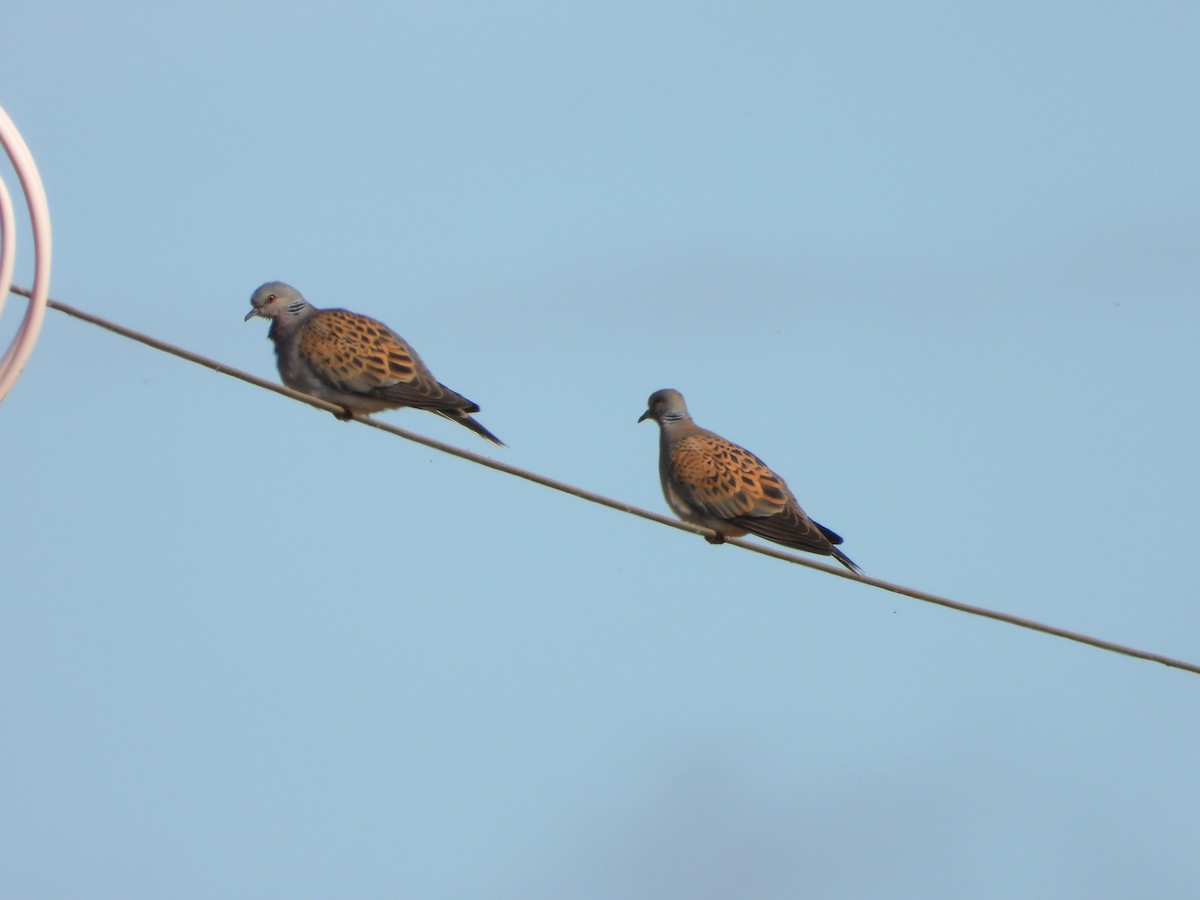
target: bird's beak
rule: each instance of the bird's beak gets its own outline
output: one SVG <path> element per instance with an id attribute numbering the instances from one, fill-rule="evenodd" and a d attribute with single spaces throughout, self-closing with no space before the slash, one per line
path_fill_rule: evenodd
<path id="1" fill-rule="evenodd" d="M 254 308 L 244 317 L 244 322 L 248 322 L 251 318 L 256 317 L 261 315 L 260 309 Z"/>
<path id="2" fill-rule="evenodd" d="M 651 413 L 648 408 L 638 419 L 638 423 L 640 423 L 651 417 Z"/>

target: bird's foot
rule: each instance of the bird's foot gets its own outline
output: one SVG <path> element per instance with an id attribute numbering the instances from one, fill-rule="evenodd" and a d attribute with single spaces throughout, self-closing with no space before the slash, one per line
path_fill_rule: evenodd
<path id="1" fill-rule="evenodd" d="M 717 545 L 725 543 L 726 539 L 724 535 L 715 532 L 713 533 L 704 535 L 706 541 L 713 545 Z"/>
<path id="2" fill-rule="evenodd" d="M 341 413 L 332 413 L 339 421 L 348 421 L 354 419 L 354 412 L 347 407 L 343 407 Z"/>

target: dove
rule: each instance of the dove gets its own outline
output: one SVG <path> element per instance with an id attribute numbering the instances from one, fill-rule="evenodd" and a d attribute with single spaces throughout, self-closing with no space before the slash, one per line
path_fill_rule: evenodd
<path id="1" fill-rule="evenodd" d="M 245 322 L 255 317 L 271 320 L 268 336 L 274 343 L 281 380 L 289 387 L 344 407 L 344 413 L 336 417 L 345 419 L 403 406 L 431 411 L 462 425 L 501 447 L 502 442 L 469 414 L 480 411 L 478 405 L 438 382 L 410 345 L 382 322 L 341 308 L 319 309 L 310 305 L 297 289 L 283 282 L 271 281 L 257 288 L 251 298 L 252 309 L 245 317 Z"/>
<path id="2" fill-rule="evenodd" d="M 837 547 L 843 538 L 808 517 L 782 478 L 750 451 L 694 423 L 680 391 L 665 388 L 650 395 L 647 409 L 637 421 L 652 419 L 660 425 L 660 477 L 667 504 L 684 521 L 713 530 L 714 535 L 705 539 L 714 544 L 750 533 L 791 548 L 833 557 L 856 575 L 863 571 Z"/>

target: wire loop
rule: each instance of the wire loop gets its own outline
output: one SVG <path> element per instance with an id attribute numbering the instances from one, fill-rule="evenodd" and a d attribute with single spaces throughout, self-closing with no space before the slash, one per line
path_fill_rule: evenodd
<path id="1" fill-rule="evenodd" d="M 31 354 L 41 329 L 48 294 L 52 243 L 49 212 L 45 191 L 33 157 L 11 118 L 0 107 L 0 141 L 22 185 L 31 222 L 35 257 L 33 289 L 27 295 L 30 300 L 25 315 L 0 363 L 0 403 L 5 398 Z M 12 202 L 6 185 L 0 179 L 0 314 L 10 289 L 16 254 L 16 230 Z"/>

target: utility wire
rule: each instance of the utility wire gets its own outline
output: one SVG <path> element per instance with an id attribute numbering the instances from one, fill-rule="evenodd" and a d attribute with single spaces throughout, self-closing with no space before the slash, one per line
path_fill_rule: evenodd
<path id="1" fill-rule="evenodd" d="M 1087 645 L 1111 652 L 1149 661 L 1200 675 L 1200 665 L 1050 625 L 1030 619 L 961 602 L 866 575 L 856 575 L 841 567 L 836 567 L 767 546 L 732 537 L 725 542 L 743 549 L 929 603 Z M 459 458 L 524 479 L 585 500 L 683 531 L 710 537 L 714 532 L 567 483 L 447 444 L 375 419 L 354 417 L 354 421 Z M 148 346 L 322 410 L 339 415 L 344 413 L 343 407 L 250 374 L 207 357 L 157 339 L 50 298 L 46 304 L 51 308 Z M 13 285 L 12 292 L 28 298 L 30 291 Z"/>

